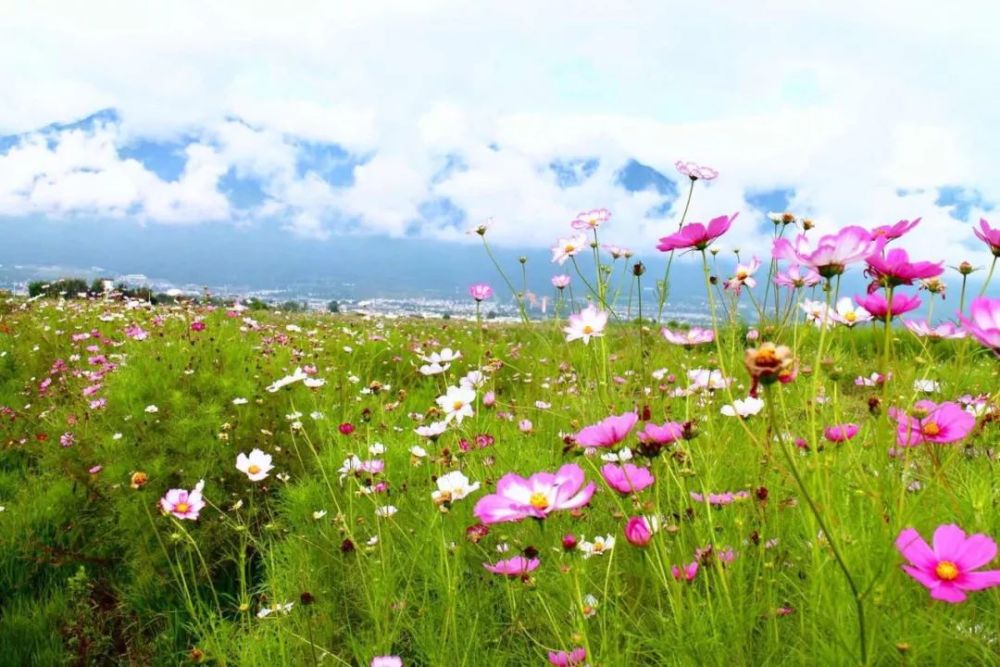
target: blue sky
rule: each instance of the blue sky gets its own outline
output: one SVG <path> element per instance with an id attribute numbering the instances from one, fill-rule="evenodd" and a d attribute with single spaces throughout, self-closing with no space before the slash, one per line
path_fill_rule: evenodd
<path id="1" fill-rule="evenodd" d="M 493 217 L 492 237 L 501 246 L 543 248 L 568 231 L 567 223 L 578 210 L 607 206 L 614 214 L 606 240 L 643 250 L 675 224 L 688 184 L 673 168 L 675 160 L 692 160 L 718 168 L 720 179 L 694 193 L 692 220 L 741 210 L 727 244 L 766 253 L 766 211 L 790 209 L 829 229 L 846 224 L 878 225 L 920 216 L 924 221 L 909 240 L 911 251 L 928 259 L 985 263 L 988 256 L 971 234 L 971 222 L 991 216 L 1000 192 L 1000 139 L 993 127 L 1000 101 L 982 93 L 1000 48 L 980 27 L 1000 17 L 990 3 L 800 2 L 725 3 L 635 2 L 624 7 L 600 2 L 293 2 L 275 6 L 177 1 L 151 12 L 132 3 L 95 1 L 86 3 L 37 2 L 17 8 L 0 25 L 3 61 L 0 81 L 7 103 L 0 105 L 0 220 L 27 227 L 62 222 L 184 229 L 185 239 L 231 232 L 272 243 L 275 229 L 291 238 L 345 248 L 356 236 L 465 243 L 467 227 Z"/>

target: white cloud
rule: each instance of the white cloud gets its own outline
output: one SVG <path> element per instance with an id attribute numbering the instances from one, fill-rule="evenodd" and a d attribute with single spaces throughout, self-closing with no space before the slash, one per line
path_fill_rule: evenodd
<path id="1" fill-rule="evenodd" d="M 55 121 L 67 122 L 108 106 L 119 110 L 122 122 L 45 137 L 29 136 L 0 157 L 0 214 L 103 215 L 172 223 L 273 217 L 298 234 L 322 237 L 348 228 L 396 236 L 411 233 L 422 203 L 447 196 L 473 223 L 494 215 L 497 242 L 546 244 L 566 230 L 565 223 L 577 210 L 607 205 L 615 214 L 607 232 L 622 244 L 644 249 L 673 225 L 643 218 L 659 199 L 651 193 L 629 193 L 615 183 L 615 172 L 630 157 L 672 176 L 674 159 L 693 159 L 720 168 L 721 178 L 693 198 L 692 220 L 741 209 L 744 214 L 726 242 L 760 252 L 767 245 L 744 198 L 746 190 L 796 189 L 792 206 L 828 227 L 850 223 L 872 225 L 923 215 L 925 222 L 907 241 L 917 255 L 984 262 L 987 256 L 949 207 L 937 204 L 936 186 L 959 185 L 978 190 L 987 201 L 1000 201 L 1000 136 L 993 131 L 1000 101 L 982 92 L 1000 48 L 982 27 L 1000 18 L 1000 7 L 984 3 L 770 1 L 713 5 L 582 2 L 470 4 L 456 0 L 335 3 L 305 0 L 285 5 L 173 2 L 153 12 L 132 2 L 26 3 L 6 14 L 0 37 L 5 47 L 0 133 L 22 133 Z M 182 176 L 169 182 L 121 152 L 136 138 L 179 140 L 189 140 Z M 333 142 L 363 159 L 350 186 L 335 185 L 300 167 L 309 142 Z M 252 211 L 238 211 L 220 190 L 228 171 L 259 182 L 267 199 Z M 599 157 L 597 171 L 577 187 L 561 189 L 548 165 L 557 158 Z M 440 239 L 464 236 L 447 221 L 422 221 L 419 233 Z M 459 156 L 465 168 L 439 175 L 448 156 Z"/>

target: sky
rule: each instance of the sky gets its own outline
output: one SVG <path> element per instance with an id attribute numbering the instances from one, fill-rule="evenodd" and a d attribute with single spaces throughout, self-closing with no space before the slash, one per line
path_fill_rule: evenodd
<path id="1" fill-rule="evenodd" d="M 849 224 L 873 226 L 922 217 L 905 246 L 919 258 L 986 265 L 991 256 L 971 232 L 981 216 L 1000 224 L 993 209 L 1000 196 L 1000 97 L 993 86 L 1000 43 L 986 26 L 1000 25 L 1000 5 L 988 2 L 757 1 L 753 2 L 473 2 L 466 0 L 230 2 L 36 2 L 5 8 L 0 25 L 0 222 L 24 236 L 43 224 L 98 231 L 123 224 L 191 240 L 227 233 L 263 243 L 310 243 L 338 253 L 364 241 L 419 239 L 464 252 L 469 228 L 492 217 L 490 237 L 498 246 L 542 249 L 568 233 L 576 212 L 604 206 L 614 213 L 602 239 L 654 255 L 655 240 L 675 229 L 689 183 L 673 169 L 676 160 L 690 160 L 719 169 L 719 179 L 695 189 L 689 221 L 740 211 L 740 217 L 721 246 L 767 254 L 770 210 L 786 208 L 816 221 L 821 232 Z M 38 233 L 41 255 L 59 241 Z"/>

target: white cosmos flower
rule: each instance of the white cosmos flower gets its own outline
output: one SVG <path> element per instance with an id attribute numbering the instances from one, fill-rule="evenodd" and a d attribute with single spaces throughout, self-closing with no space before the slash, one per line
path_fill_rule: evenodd
<path id="1" fill-rule="evenodd" d="M 758 414 L 764 408 L 764 401 L 758 398 L 749 397 L 745 399 L 737 399 L 730 405 L 726 405 L 721 408 L 721 414 L 728 416 L 739 416 L 744 418 Z"/>
<path id="2" fill-rule="evenodd" d="M 427 376 L 441 374 L 450 368 L 450 364 L 446 364 L 442 365 L 436 362 L 423 365 L 419 368 L 419 372 L 423 375 Z"/>
<path id="3" fill-rule="evenodd" d="M 617 452 L 611 452 L 601 455 L 601 460 L 608 462 L 623 462 L 631 460 L 633 458 L 633 454 L 630 448 L 626 447 Z"/>
<path id="4" fill-rule="evenodd" d="M 438 352 L 433 352 L 429 355 L 425 356 L 420 356 L 421 359 L 429 364 L 438 364 L 442 365 L 449 364 L 461 358 L 462 354 L 458 351 L 447 347 Z"/>
<path id="5" fill-rule="evenodd" d="M 416 428 L 415 431 L 418 435 L 431 439 L 435 439 L 444 433 L 447 427 L 447 421 L 439 421 L 424 425 Z"/>
<path id="6" fill-rule="evenodd" d="M 570 315 L 568 324 L 563 330 L 566 335 L 566 341 L 570 342 L 574 340 L 582 339 L 584 344 L 588 344 L 591 337 L 601 337 L 608 321 L 608 313 L 598 309 L 591 303 L 580 312 Z"/>
<path id="7" fill-rule="evenodd" d="M 480 388 L 487 380 L 486 376 L 479 370 L 471 370 L 464 377 L 460 379 L 459 383 L 461 387 L 474 390 Z"/>
<path id="8" fill-rule="evenodd" d="M 913 388 L 915 392 L 932 393 L 937 393 L 940 389 L 940 385 L 936 380 L 919 379 L 914 381 Z"/>
<path id="9" fill-rule="evenodd" d="M 453 502 L 464 498 L 480 488 L 480 482 L 470 484 L 469 479 L 460 471 L 453 471 L 439 477 L 438 476 L 437 483 L 438 490 L 432 492 L 432 498 L 435 503 L 440 504 L 447 502 Z"/>
<path id="10" fill-rule="evenodd" d="M 396 514 L 398 510 L 395 506 L 391 505 L 379 506 L 375 511 L 376 516 L 383 518 L 387 518 L 391 517 Z"/>
<path id="11" fill-rule="evenodd" d="M 232 404 L 235 405 L 244 405 L 248 403 L 248 399 L 242 397 L 238 397 L 238 398 L 233 399 Z"/>
<path id="12" fill-rule="evenodd" d="M 248 476 L 251 481 L 259 481 L 265 479 L 273 468 L 272 461 L 272 456 L 263 452 L 262 450 L 255 448 L 250 452 L 249 456 L 243 453 L 238 454 L 236 464 L 236 468 Z"/>
<path id="13" fill-rule="evenodd" d="M 873 316 L 864 308 L 855 304 L 850 297 L 845 297 L 838 300 L 834 310 L 830 312 L 830 318 L 834 321 L 849 327 L 872 320 Z"/>
<path id="14" fill-rule="evenodd" d="M 445 424 L 453 420 L 459 423 L 466 417 L 471 417 L 474 413 L 471 405 L 475 401 L 476 393 L 472 388 L 451 386 L 447 390 L 445 395 L 438 398 L 436 402 L 445 414 Z"/>
<path id="15" fill-rule="evenodd" d="M 577 548 L 582 552 L 584 558 L 589 558 L 596 555 L 601 555 L 613 549 L 615 542 L 615 538 L 610 535 L 606 536 L 596 536 L 591 543 L 581 540 Z"/>
<path id="16" fill-rule="evenodd" d="M 561 265 L 565 263 L 567 259 L 574 256 L 580 252 L 589 244 L 585 234 L 580 234 L 572 237 L 559 239 L 556 245 L 551 248 L 552 252 L 552 261 Z"/>
<path id="17" fill-rule="evenodd" d="M 304 381 L 308 379 L 308 376 L 301 367 L 297 367 L 291 375 L 282 378 L 274 382 L 265 389 L 270 393 L 275 393 L 284 387 L 300 381 Z"/>

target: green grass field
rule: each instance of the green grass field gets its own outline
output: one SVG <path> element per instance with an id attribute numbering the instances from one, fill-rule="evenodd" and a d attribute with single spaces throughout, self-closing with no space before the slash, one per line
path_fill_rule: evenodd
<path id="1" fill-rule="evenodd" d="M 820 330 L 805 323 L 761 331 L 761 339 L 790 345 L 799 367 L 795 381 L 764 388 L 765 410 L 745 420 L 720 414 L 722 406 L 746 397 L 751 380 L 743 365 L 746 329 L 737 323 L 720 326 L 717 344 L 686 349 L 666 343 L 656 327 L 614 320 L 599 340 L 566 342 L 559 322 L 511 324 L 253 312 L 254 322 L 200 305 L 128 309 L 121 302 L 9 300 L 0 327 L 0 665 L 368 665 L 375 656 L 399 656 L 406 665 L 547 665 L 550 652 L 584 648 L 590 665 L 850 665 L 994 665 L 1000 662 L 1000 587 L 971 593 L 961 605 L 938 601 L 905 572 L 894 540 L 908 526 L 928 539 L 940 524 L 956 523 L 967 532 L 998 536 L 999 362 L 971 339 L 930 344 L 901 328 L 893 333 L 890 383 L 884 388 L 855 385 L 883 364 L 882 327 L 830 329 L 817 360 Z M 526 475 L 576 463 L 598 489 L 584 508 L 516 522 L 481 525 L 472 510 L 508 471 Z M 957 443 L 896 449 L 896 425 L 885 408 L 910 409 L 917 400 L 954 401 L 964 395 L 984 395 L 973 431 Z M 469 415 L 433 440 L 414 433 L 417 427 L 441 420 L 435 400 L 477 368 L 484 371 Z M 613 491 L 601 476 L 602 456 L 627 446 L 656 479 L 652 486 L 628 497 Z M 619 445 L 588 455 L 568 437 L 608 416 L 637 410 L 642 420 Z M 687 423 L 686 435 L 649 459 L 638 452 L 642 421 Z M 194 521 L 161 512 L 160 499 L 171 489 L 192 490 L 201 479 L 206 505 Z M 481 488 L 445 506 L 432 501 L 436 477 L 459 470 Z M 686 392 L 689 370 L 720 367 L 733 381 L 729 389 Z M 258 482 L 236 469 L 237 455 L 257 448 L 272 456 L 273 471 Z M 631 545 L 623 531 L 629 516 L 654 517 L 659 529 L 645 547 Z M 497 576 L 482 565 L 525 554 L 540 565 L 525 576 Z M 462 354 L 441 374 L 423 376 L 420 356 L 448 347 Z M 849 421 L 861 427 L 855 438 L 839 444 L 825 440 L 823 428 Z M 267 386 L 308 365 L 318 387 L 297 380 L 271 393 Z M 579 546 L 603 536 L 615 537 L 614 547 L 588 556 Z M 691 581 L 670 571 L 697 561 L 700 567 Z M 737 493 L 730 505 L 712 504 L 707 495 Z M 379 463 L 341 471 L 351 456 Z M 914 388 L 917 379 L 938 382 L 933 394 Z"/>

